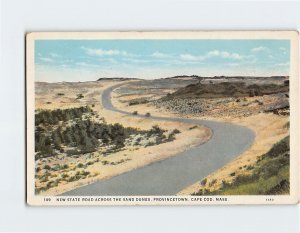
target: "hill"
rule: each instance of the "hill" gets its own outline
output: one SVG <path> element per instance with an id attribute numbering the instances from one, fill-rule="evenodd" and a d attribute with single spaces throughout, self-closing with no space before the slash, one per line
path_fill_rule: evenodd
<path id="1" fill-rule="evenodd" d="M 191 84 L 185 87 L 181 88 L 168 96 L 168 98 L 186 97 L 195 98 L 211 98 L 232 97 L 236 97 L 259 96 L 273 94 L 288 92 L 289 90 L 289 86 L 283 83 L 281 85 L 273 84 L 254 84 L 248 85 L 244 82 L 221 82 L 219 83 L 209 83 L 205 84 L 203 83 Z"/>
<path id="2" fill-rule="evenodd" d="M 112 80 L 117 81 L 121 81 L 136 80 L 140 80 L 136 78 L 130 78 L 116 77 L 109 78 L 105 77 L 97 79 L 97 81 L 112 81 Z"/>
<path id="3" fill-rule="evenodd" d="M 188 78 L 201 79 L 206 80 L 204 79 L 214 80 L 218 80 L 222 79 L 227 80 L 233 80 L 235 79 L 240 80 L 244 79 L 255 80 L 284 80 L 290 78 L 287 76 L 214 76 L 208 77 L 210 76 L 189 75 L 176 75 L 178 76 L 174 76 L 165 78 L 166 79 L 181 79 Z"/>

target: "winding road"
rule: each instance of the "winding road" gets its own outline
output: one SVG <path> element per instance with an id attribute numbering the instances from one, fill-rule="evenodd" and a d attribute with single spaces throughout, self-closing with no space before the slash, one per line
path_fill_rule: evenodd
<path id="1" fill-rule="evenodd" d="M 158 195 L 174 195 L 188 186 L 202 179 L 211 173 L 222 167 L 246 150 L 254 142 L 255 135 L 253 131 L 245 127 L 229 123 L 215 122 L 215 121 L 165 117 L 151 116 L 152 120 L 163 121 L 172 121 L 199 125 L 203 125 L 210 128 L 213 133 L 212 138 L 204 144 L 192 148 L 169 158 L 122 174 L 111 178 L 107 180 L 99 181 L 67 192 L 61 195 L 68 196 L 132 196 L 130 195 L 138 196 L 149 195 L 153 196 Z M 102 103 L 103 107 L 109 110 L 141 118 L 146 117 L 140 115 L 134 116 L 129 112 L 117 109 L 112 105 L 111 98 L 111 91 L 125 84 L 117 84 L 105 90 L 102 95 Z"/>

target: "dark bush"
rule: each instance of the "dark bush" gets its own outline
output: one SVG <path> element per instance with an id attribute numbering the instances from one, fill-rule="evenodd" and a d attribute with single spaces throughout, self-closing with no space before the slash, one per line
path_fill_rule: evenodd
<path id="1" fill-rule="evenodd" d="M 254 97 L 255 95 L 254 90 L 250 90 L 249 93 L 249 97 Z"/>
<path id="2" fill-rule="evenodd" d="M 212 179 L 214 180 L 210 181 L 209 186 L 210 187 L 211 187 L 218 181 L 216 179 Z"/>
<path id="3" fill-rule="evenodd" d="M 81 99 L 85 97 L 80 93 L 81 94 L 77 94 L 77 98 L 75 99 Z"/>
<path id="4" fill-rule="evenodd" d="M 78 108 L 63 109 L 49 110 L 42 110 L 35 114 L 35 126 L 37 126 L 41 124 L 56 124 L 60 121 L 66 121 L 78 118 L 82 118 L 81 117 L 84 113 L 88 113 L 92 112 L 90 108 L 88 107 L 80 107 Z"/>
<path id="5" fill-rule="evenodd" d="M 281 154 L 287 151 L 289 151 L 290 146 L 289 145 L 289 137 L 287 137 L 285 138 L 279 142 L 274 145 L 266 154 L 267 156 L 272 157 L 276 157 Z"/>
<path id="6" fill-rule="evenodd" d="M 66 178 L 69 177 L 69 175 L 65 173 L 64 173 L 60 176 L 64 179 Z"/>
<path id="7" fill-rule="evenodd" d="M 177 134 L 181 133 L 178 129 L 174 129 L 172 132 L 172 133 Z"/>
<path id="8" fill-rule="evenodd" d="M 46 165 L 45 164 L 44 169 L 49 170 L 52 168 L 48 165 Z"/>
<path id="9" fill-rule="evenodd" d="M 109 164 L 109 162 L 105 160 L 101 162 L 103 163 L 101 164 L 105 165 Z"/>
<path id="10" fill-rule="evenodd" d="M 140 104 L 144 104 L 150 102 L 146 99 L 142 98 L 140 99 L 136 99 L 129 101 L 129 106 L 137 105 Z"/>
<path id="11" fill-rule="evenodd" d="M 55 155 L 59 150 L 62 154 L 62 150 L 69 156 L 71 156 L 95 152 L 100 146 L 112 145 L 112 152 L 122 149 L 125 145 L 125 140 L 134 134 L 141 133 L 150 136 L 154 134 L 158 135 L 158 143 L 162 142 L 165 137 L 162 133 L 166 132 L 155 125 L 151 130 L 147 131 L 129 127 L 125 127 L 120 124 L 107 124 L 103 119 L 103 123 L 94 122 L 88 119 L 82 119 L 82 115 L 85 113 L 90 113 L 93 111 L 88 107 L 80 107 L 71 109 L 47 111 L 49 110 L 42 111 L 36 114 L 35 143 L 36 159 L 48 157 Z M 52 126 L 62 121 L 68 121 L 73 120 L 68 124 Z M 137 114 L 136 110 L 133 114 Z M 178 133 L 175 129 L 174 133 Z M 53 130 L 49 130 L 50 127 Z"/>
<path id="12" fill-rule="evenodd" d="M 81 163 L 80 163 L 76 166 L 79 168 L 83 168 L 85 166 Z"/>

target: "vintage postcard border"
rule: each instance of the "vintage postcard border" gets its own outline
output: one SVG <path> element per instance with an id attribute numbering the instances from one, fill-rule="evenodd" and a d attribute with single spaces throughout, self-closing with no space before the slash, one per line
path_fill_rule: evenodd
<path id="1" fill-rule="evenodd" d="M 295 31 L 191 31 L 173 31 L 171 32 L 34 32 L 26 34 L 26 99 L 27 107 L 26 111 L 27 117 L 27 152 L 27 203 L 30 205 L 40 206 L 55 205 L 198 205 L 255 204 L 296 204 L 299 200 L 299 170 L 300 166 L 299 161 L 299 149 L 298 144 L 300 139 L 299 114 L 299 33 Z M 146 197 L 132 196 L 128 197 L 100 196 L 80 196 L 68 197 L 50 196 L 35 196 L 34 191 L 34 160 L 33 156 L 34 152 L 34 105 L 35 101 L 34 96 L 35 91 L 34 86 L 35 75 L 34 70 L 34 40 L 46 40 L 65 39 L 73 40 L 82 39 L 88 40 L 97 39 L 285 39 L 290 40 L 291 44 L 290 67 L 290 111 L 291 139 L 290 144 L 291 148 L 290 167 L 290 195 L 276 196 L 203 196 L 196 197 L 186 196 L 152 196 Z M 219 201 L 216 199 L 226 197 L 227 201 Z"/>

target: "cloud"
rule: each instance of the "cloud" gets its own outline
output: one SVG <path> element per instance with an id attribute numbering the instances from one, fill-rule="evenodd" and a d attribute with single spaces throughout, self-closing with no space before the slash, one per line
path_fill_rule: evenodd
<path id="1" fill-rule="evenodd" d="M 91 67 L 98 68 L 99 66 L 95 64 L 92 64 L 84 62 L 79 62 L 75 63 L 76 65 L 84 67 Z"/>
<path id="2" fill-rule="evenodd" d="M 291 64 L 288 62 L 284 63 L 279 63 L 275 65 L 277 66 L 281 66 L 282 67 L 289 66 Z"/>
<path id="3" fill-rule="evenodd" d="M 268 51 L 269 49 L 267 47 L 261 46 L 260 47 L 256 47 L 251 49 L 251 52 L 257 53 L 256 52 Z"/>
<path id="4" fill-rule="evenodd" d="M 217 57 L 226 58 L 239 60 L 243 59 L 243 56 L 242 56 L 237 53 L 232 53 L 225 51 L 214 50 L 209 52 L 206 55 L 206 57 Z"/>
<path id="5" fill-rule="evenodd" d="M 122 60 L 135 63 L 148 63 L 152 62 L 152 61 L 140 59 L 129 58 L 125 58 Z"/>
<path id="6" fill-rule="evenodd" d="M 288 54 L 287 53 L 287 49 L 284 47 L 280 47 L 279 50 L 281 50 L 284 55 Z"/>
<path id="7" fill-rule="evenodd" d="M 172 57 L 169 55 L 164 53 L 158 52 L 154 52 L 151 56 L 158 58 L 163 58 Z"/>
<path id="8" fill-rule="evenodd" d="M 53 62 L 55 61 L 51 58 L 47 57 L 41 57 L 39 58 L 41 61 L 48 62 Z"/>
<path id="9" fill-rule="evenodd" d="M 189 61 L 200 61 L 204 60 L 204 57 L 202 56 L 196 56 L 189 54 L 181 54 L 180 57 L 182 60 Z"/>
<path id="10" fill-rule="evenodd" d="M 60 57 L 61 56 L 56 53 L 50 53 L 50 56 L 54 58 Z"/>
<path id="11" fill-rule="evenodd" d="M 86 51 L 86 54 L 90 55 L 99 56 L 108 56 L 121 55 L 126 56 L 129 54 L 125 51 L 114 49 L 108 49 L 110 50 L 97 49 L 84 47 L 80 47 Z"/>
<path id="12" fill-rule="evenodd" d="M 98 60 L 101 62 L 108 62 L 112 63 L 117 64 L 118 62 L 116 59 L 112 58 L 102 58 Z"/>
<path id="13" fill-rule="evenodd" d="M 219 57 L 225 59 L 241 60 L 245 57 L 237 53 L 232 53 L 225 51 L 213 50 L 208 52 L 203 56 L 196 56 L 189 54 L 181 54 L 180 57 L 182 60 L 193 61 L 202 61 L 206 59 L 208 59 L 214 57 Z"/>

